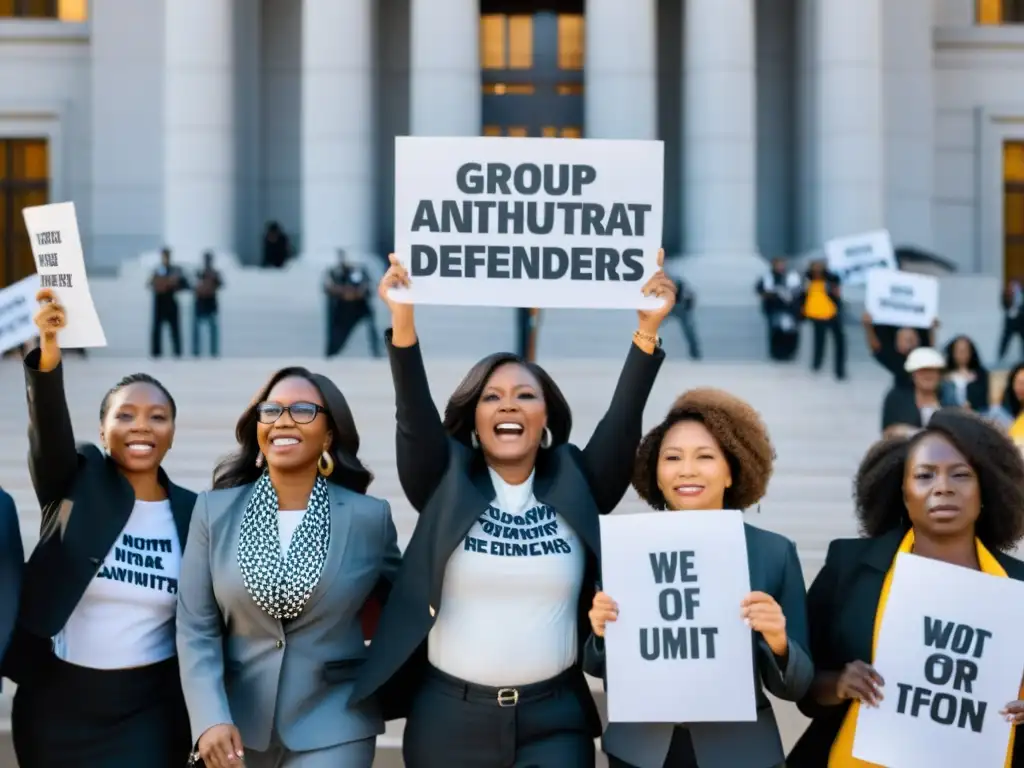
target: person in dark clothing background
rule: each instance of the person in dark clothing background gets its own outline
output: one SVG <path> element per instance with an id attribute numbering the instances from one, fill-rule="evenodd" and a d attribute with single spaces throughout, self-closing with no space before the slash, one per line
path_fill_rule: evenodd
<path id="1" fill-rule="evenodd" d="M 197 272 L 194 289 L 195 299 L 192 330 L 193 355 L 197 357 L 201 356 L 200 329 L 204 324 L 208 332 L 210 353 L 211 357 L 219 357 L 218 292 L 223 286 L 221 275 L 213 266 L 214 254 L 208 250 L 203 256 L 203 268 Z"/>
<path id="2" fill-rule="evenodd" d="M 18 516 L 14 501 L 7 493 L 0 489 L 0 662 L 2 662 L 15 628 L 25 561 Z"/>
<path id="3" fill-rule="evenodd" d="M 189 289 L 188 283 L 181 269 L 172 263 L 170 249 L 166 247 L 161 250 L 161 264 L 154 272 L 149 281 L 149 286 L 154 296 L 154 307 L 151 338 L 151 357 L 158 358 L 162 356 L 162 337 L 164 324 L 169 327 L 174 357 L 180 358 L 182 353 L 180 318 L 180 310 L 177 298 L 177 292 Z"/>
<path id="4" fill-rule="evenodd" d="M 801 296 L 801 281 L 797 272 L 789 269 L 786 258 L 778 257 L 772 260 L 770 272 L 758 280 L 755 289 L 761 299 L 761 306 L 767 325 L 769 357 L 773 360 L 790 361 L 794 359 L 799 347 L 799 326 L 802 312 L 799 301 Z"/>
<path id="5" fill-rule="evenodd" d="M 998 354 L 999 362 L 1005 358 L 1014 337 L 1019 337 L 1024 350 L 1024 305 L 1024 290 L 1018 280 L 1010 280 L 1004 290 L 1002 296 L 1003 320 L 1003 328 L 999 345 Z"/>
<path id="6" fill-rule="evenodd" d="M 876 362 L 892 374 L 894 378 L 893 385 L 905 389 L 913 389 L 913 383 L 910 375 L 905 369 L 907 358 L 912 351 L 920 347 L 935 347 L 935 335 L 940 323 L 936 319 L 930 329 L 910 328 L 874 324 L 870 314 L 864 313 L 861 318 L 867 344 Z"/>
<path id="7" fill-rule="evenodd" d="M 695 361 L 702 359 L 701 350 L 694 317 L 694 312 L 696 301 L 696 293 L 690 285 L 680 278 L 674 280 L 677 293 L 677 301 L 670 315 L 679 320 L 686 340 L 690 359 Z"/>
<path id="8" fill-rule="evenodd" d="M 905 368 L 912 381 L 910 389 L 893 384 L 883 401 L 881 426 L 884 437 L 899 434 L 906 434 L 928 426 L 930 417 L 941 408 L 957 405 L 952 385 L 942 380 L 946 362 L 942 354 L 930 347 L 918 347 L 907 356 Z"/>
<path id="9" fill-rule="evenodd" d="M 276 221 L 270 221 L 267 225 L 263 245 L 262 268 L 282 268 L 292 255 L 290 240 Z"/>
<path id="10" fill-rule="evenodd" d="M 844 380 L 846 376 L 846 350 L 843 320 L 840 278 L 828 270 L 825 263 L 822 259 L 812 262 L 807 272 L 803 295 L 802 305 L 804 317 L 811 321 L 813 330 L 813 347 L 812 370 L 819 371 L 824 361 L 826 336 L 831 333 L 834 343 L 834 353 L 835 375 L 838 380 Z"/>
<path id="11" fill-rule="evenodd" d="M 327 273 L 324 284 L 324 290 L 327 296 L 327 338 L 326 357 L 332 357 L 341 353 L 351 333 L 359 323 L 365 321 L 368 329 L 371 354 L 376 358 L 382 356 L 381 343 L 369 291 L 370 284 L 369 275 L 363 266 L 349 262 L 345 251 L 338 249 L 338 264 Z"/>
<path id="12" fill-rule="evenodd" d="M 531 362 L 536 360 L 537 346 L 540 318 L 540 310 L 536 308 L 516 308 L 516 317 L 517 352 L 523 359 Z"/>

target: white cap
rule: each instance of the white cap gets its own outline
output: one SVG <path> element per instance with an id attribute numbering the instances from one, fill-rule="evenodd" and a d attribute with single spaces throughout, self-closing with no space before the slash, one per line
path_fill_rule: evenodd
<path id="1" fill-rule="evenodd" d="M 925 369 L 936 369 L 941 370 L 946 368 L 946 361 L 942 354 L 935 349 L 930 347 L 918 347 L 911 352 L 908 356 L 904 367 L 906 372 L 911 373 Z"/>

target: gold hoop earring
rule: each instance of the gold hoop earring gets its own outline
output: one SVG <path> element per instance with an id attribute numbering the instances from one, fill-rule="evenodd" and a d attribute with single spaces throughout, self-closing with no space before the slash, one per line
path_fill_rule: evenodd
<path id="1" fill-rule="evenodd" d="M 318 470 L 321 475 L 328 478 L 333 472 L 335 465 L 333 457 L 326 451 L 324 451 L 317 463 Z"/>

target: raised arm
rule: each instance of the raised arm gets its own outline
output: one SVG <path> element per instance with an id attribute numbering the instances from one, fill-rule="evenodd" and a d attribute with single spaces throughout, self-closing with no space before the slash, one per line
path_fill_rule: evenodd
<path id="1" fill-rule="evenodd" d="M 79 460 L 65 393 L 60 349 L 57 339 L 58 331 L 66 325 L 65 310 L 50 289 L 43 289 L 36 296 L 41 305 L 34 320 L 40 332 L 40 346 L 25 357 L 24 363 L 29 421 L 29 469 L 36 495 L 42 509 L 42 527 L 47 527 L 49 516 L 55 513 L 57 504 L 68 495 L 79 467 Z"/>
<path id="2" fill-rule="evenodd" d="M 390 267 L 380 281 L 378 294 L 391 310 L 392 326 L 384 335 L 390 361 L 396 397 L 396 462 L 400 483 L 409 501 L 417 511 L 422 511 L 446 470 L 449 458 L 449 439 L 431 395 L 415 328 L 412 305 L 395 301 L 389 296 L 390 289 L 406 287 L 409 283 L 408 275 L 392 253 Z"/>
<path id="3" fill-rule="evenodd" d="M 214 593 L 210 564 L 211 556 L 207 492 L 198 495 L 192 517 L 187 541 L 182 558 L 176 617 L 176 642 L 182 687 L 191 725 L 193 744 L 198 743 L 202 735 L 214 726 L 233 724 L 224 684 L 223 619 Z"/>
<path id="4" fill-rule="evenodd" d="M 814 677 L 814 666 L 808 650 L 809 646 L 805 584 L 797 551 L 792 541 L 786 541 L 783 577 L 776 598 L 786 619 L 787 649 L 784 660 L 776 657 L 762 638 L 758 638 L 758 651 L 759 669 L 764 686 L 776 697 L 789 701 L 798 701 L 807 694 Z"/>

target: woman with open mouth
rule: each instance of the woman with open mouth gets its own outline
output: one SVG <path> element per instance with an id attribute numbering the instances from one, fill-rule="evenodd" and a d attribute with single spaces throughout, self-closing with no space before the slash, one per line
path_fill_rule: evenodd
<path id="1" fill-rule="evenodd" d="M 19 764 L 28 768 L 118 768 L 134 765 L 180 768 L 189 753 L 189 732 L 175 649 L 175 611 L 182 556 L 196 495 L 172 483 L 160 466 L 175 437 L 175 400 L 158 381 L 142 373 L 123 378 L 103 397 L 100 407 L 100 448 L 91 444 L 77 446 L 66 399 L 59 333 L 68 323 L 64 308 L 50 289 L 43 289 L 37 296 L 41 306 L 34 320 L 40 331 L 40 347 L 26 356 L 24 363 L 28 391 L 31 476 L 41 508 L 41 537 L 26 566 L 17 627 L 2 670 L 18 684 L 12 712 L 12 735 Z"/>
<path id="2" fill-rule="evenodd" d="M 746 544 L 752 590 L 737 608 L 755 635 L 752 669 L 758 670 L 760 681 L 756 686 L 757 720 L 752 722 L 674 725 L 641 723 L 609 723 L 602 742 L 611 768 L 764 768 L 783 765 L 784 755 L 775 716 L 763 689 L 786 701 L 798 701 L 807 691 L 815 673 L 808 648 L 804 579 L 795 544 L 784 536 L 745 524 Z M 774 450 L 762 419 L 750 405 L 719 389 L 694 389 L 679 398 L 663 421 L 644 437 L 637 455 L 633 484 L 638 493 L 652 508 L 683 514 L 688 510 L 746 509 L 758 503 L 765 494 L 773 469 Z M 594 598 L 589 617 L 593 633 L 586 647 L 585 671 L 597 677 L 605 677 L 604 636 L 607 622 L 616 620 L 620 609 L 610 595 L 600 592 Z M 619 596 L 628 611 L 627 596 Z"/>
<path id="3" fill-rule="evenodd" d="M 860 706 L 875 706 L 887 692 L 882 670 L 873 668 L 877 626 L 885 612 L 897 554 L 907 552 L 1000 577 L 1024 580 L 1024 563 L 1006 554 L 1024 537 L 1024 460 L 1006 435 L 993 425 L 966 410 L 950 409 L 937 412 L 923 430 L 910 437 L 890 438 L 874 445 L 865 456 L 855 479 L 855 501 L 864 538 L 835 540 L 830 544 L 824 565 L 807 593 L 812 656 L 818 669 L 811 690 L 798 706 L 813 720 L 787 759 L 788 768 L 870 768 L 874 765 L 852 757 Z M 1005 768 L 1024 768 L 1024 748 L 1011 729 Z M 1024 722 L 1024 700 L 1008 703 L 1000 714 L 1017 725 Z M 1013 688 L 1018 685 L 1020 669 L 1013 673 Z"/>
<path id="4" fill-rule="evenodd" d="M 432 400 L 413 318 L 413 306 L 392 300 L 389 289 L 409 284 L 409 276 L 392 254 L 390 267 L 378 291 L 391 310 L 392 328 L 386 335 L 397 401 L 397 466 L 403 489 L 420 517 L 355 694 L 360 699 L 380 691 L 392 717 L 407 716 L 402 755 L 408 768 L 502 768 L 513 765 L 589 768 L 595 761 L 593 738 L 600 732 L 600 721 L 581 668 L 586 619 L 596 577 L 600 514 L 611 512 L 628 488 L 633 459 L 641 433 L 643 410 L 664 356 L 656 333 L 674 303 L 675 284 L 659 269 L 642 290 L 665 300 L 658 310 L 642 311 L 610 407 L 584 449 L 570 444 L 571 412 L 556 384 L 543 369 L 512 354 L 491 354 L 473 367 L 450 398 L 442 421 Z"/>
<path id="5" fill-rule="evenodd" d="M 355 679 L 365 657 L 364 607 L 384 601 L 401 558 L 389 503 L 365 494 L 373 477 L 358 458 L 360 437 L 345 397 L 329 378 L 294 366 L 276 372 L 236 423 L 238 450 L 215 469 L 212 490 L 199 494 L 184 563 L 178 607 L 177 637 L 182 682 L 196 748 L 194 758 L 213 768 L 319 768 L 371 768 L 377 735 L 385 730 L 376 700 L 352 701 Z"/>

